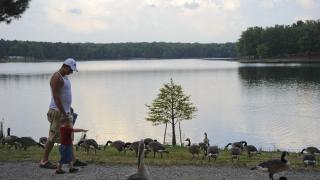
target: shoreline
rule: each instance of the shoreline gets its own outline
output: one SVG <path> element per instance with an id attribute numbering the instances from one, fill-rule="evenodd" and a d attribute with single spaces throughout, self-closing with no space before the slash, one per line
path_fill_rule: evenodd
<path id="1" fill-rule="evenodd" d="M 320 57 L 306 58 L 307 57 L 295 58 L 285 58 L 265 59 L 244 59 L 235 57 L 227 58 L 216 58 L 212 57 L 214 58 L 183 58 L 179 59 L 179 58 L 170 59 L 150 58 L 143 58 L 113 59 L 89 59 L 85 60 L 81 59 L 77 61 L 81 62 L 102 61 L 126 61 L 147 60 L 151 60 L 149 61 L 156 60 L 183 60 L 194 59 L 212 61 L 220 61 L 237 62 L 246 64 L 247 63 L 268 63 L 283 64 L 296 63 L 315 64 L 320 63 Z M 63 60 L 52 59 L 34 60 L 17 59 L 13 60 L 7 59 L 0 59 L 0 64 L 3 63 L 33 63 L 54 62 L 60 62 Z"/>
<path id="2" fill-rule="evenodd" d="M 239 59 L 238 62 L 241 63 L 289 63 L 304 63 L 309 64 L 316 63 L 320 63 L 320 57 L 316 57 L 318 58 L 290 58 L 284 59 L 286 58 L 267 59 Z"/>

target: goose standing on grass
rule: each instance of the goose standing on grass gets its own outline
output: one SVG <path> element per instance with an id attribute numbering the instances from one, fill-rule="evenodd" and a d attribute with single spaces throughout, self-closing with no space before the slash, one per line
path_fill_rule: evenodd
<path id="1" fill-rule="evenodd" d="M 152 141 L 154 142 L 151 142 L 146 146 L 150 148 L 149 149 L 153 151 L 154 155 L 154 159 L 155 158 L 155 154 L 158 153 L 159 153 L 161 158 L 162 158 L 163 155 L 161 154 L 166 153 L 168 154 L 170 152 L 166 150 L 165 146 L 160 143 L 156 141 Z"/>
<path id="2" fill-rule="evenodd" d="M 145 144 L 143 139 L 139 142 L 138 153 L 138 168 L 137 173 L 133 174 L 134 175 L 129 176 L 127 180 L 148 180 L 149 178 L 149 174 L 144 164 L 144 156 Z"/>
<path id="3" fill-rule="evenodd" d="M 314 147 L 311 146 L 311 147 L 304 148 L 301 152 L 301 154 L 303 154 L 305 150 L 308 154 L 309 153 L 316 155 L 320 155 L 320 150 L 318 148 Z"/>
<path id="4" fill-rule="evenodd" d="M 285 157 L 290 154 L 286 151 L 284 151 L 281 156 L 281 159 L 274 159 L 263 162 L 257 165 L 256 167 L 250 169 L 253 170 L 258 170 L 267 171 L 269 174 L 269 178 L 273 180 L 275 179 L 273 177 L 275 173 L 278 173 L 286 170 L 289 169 L 289 163 L 286 159 Z"/>
<path id="5" fill-rule="evenodd" d="M 19 145 L 16 141 L 18 138 L 17 136 L 11 135 L 11 129 L 9 128 L 7 128 L 7 136 L 3 138 L 2 143 L 4 146 L 5 144 L 9 145 L 8 148 L 11 148 L 11 146 L 15 146 L 15 150 L 16 149 L 20 146 Z"/>
<path id="6" fill-rule="evenodd" d="M 230 155 L 231 153 L 231 159 L 233 163 L 234 159 L 237 159 L 239 161 L 241 153 L 241 149 L 239 147 L 235 146 L 232 145 L 232 143 L 228 143 L 225 147 L 224 149 L 226 150 L 229 148 L 227 147 L 231 145 L 233 146 L 229 149 Z"/>
<path id="7" fill-rule="evenodd" d="M 39 143 L 43 145 L 45 145 L 47 141 L 47 137 L 40 137 L 39 139 Z"/>
<path id="8" fill-rule="evenodd" d="M 247 142 L 245 141 L 243 141 L 245 151 L 246 150 L 248 154 L 249 159 L 252 155 L 254 155 L 258 153 L 258 152 L 257 148 L 253 145 L 247 145 Z"/>
<path id="9" fill-rule="evenodd" d="M 310 166 L 311 166 L 315 167 L 316 163 L 316 158 L 314 154 L 308 153 L 307 154 L 303 154 L 303 159 L 302 157 L 303 162 L 305 165 L 305 167 Z"/>
<path id="10" fill-rule="evenodd" d="M 191 146 L 191 142 L 190 138 L 188 138 L 184 141 L 188 141 L 188 146 L 187 144 L 188 151 L 192 154 L 192 158 L 194 158 L 194 154 L 197 154 L 199 157 L 200 150 L 200 146 L 196 144 L 192 144 Z"/>
<path id="11" fill-rule="evenodd" d="M 4 138 L 3 124 L 3 122 L 0 122 L 0 141 L 1 143 Z"/>
<path id="12" fill-rule="evenodd" d="M 135 156 L 138 157 L 138 154 L 140 141 L 134 141 L 136 142 L 132 142 L 129 147 L 128 149 L 132 151 L 132 149 L 135 153 Z M 150 151 L 151 150 L 146 147 L 148 146 L 145 146 L 144 153 L 145 158 L 147 155 Z"/>
<path id="13" fill-rule="evenodd" d="M 76 145 L 76 152 L 80 147 L 84 147 L 80 145 L 83 144 L 83 143 L 86 139 L 86 133 L 83 133 L 80 139 Z"/>
<path id="14" fill-rule="evenodd" d="M 211 157 L 212 158 L 216 161 L 217 158 L 219 154 L 219 151 L 218 146 L 210 146 L 210 144 L 208 144 L 208 146 L 205 156 L 209 156 L 208 157 L 209 162 Z"/>
<path id="15" fill-rule="evenodd" d="M 93 148 L 95 150 L 95 154 L 96 154 L 96 150 L 101 150 L 101 149 L 97 143 L 94 139 L 85 139 L 84 141 L 79 144 L 78 142 L 78 145 L 84 147 L 86 152 L 87 152 L 88 155 L 90 148 Z"/>
<path id="16" fill-rule="evenodd" d="M 207 133 L 206 132 L 204 133 L 205 137 L 203 141 L 203 143 L 205 143 L 208 147 L 209 145 L 209 140 L 207 136 Z"/>
<path id="17" fill-rule="evenodd" d="M 126 147 L 126 143 L 120 140 L 114 141 L 113 142 L 109 140 L 104 147 L 104 150 L 108 145 L 110 142 L 110 147 L 115 147 L 118 151 L 119 152 L 124 151 Z"/>
<path id="18" fill-rule="evenodd" d="M 238 142 L 228 143 L 232 145 L 232 147 L 236 147 L 240 149 L 241 150 L 245 149 L 244 148 L 243 144 L 245 144 L 243 143 L 247 141 L 240 141 Z"/>
<path id="19" fill-rule="evenodd" d="M 147 145 L 151 142 L 157 141 L 158 140 L 154 140 L 150 138 L 145 138 L 144 141 L 145 145 Z"/>
<path id="20" fill-rule="evenodd" d="M 199 143 L 200 149 L 204 151 L 204 154 L 208 153 L 207 152 L 207 150 L 209 146 L 209 140 L 207 136 L 207 134 L 205 131 L 204 136 L 205 136 L 203 140 L 204 141 Z"/>
<path id="21" fill-rule="evenodd" d="M 29 137 L 23 137 L 16 139 L 16 141 L 15 142 L 19 144 L 19 146 L 23 148 L 25 150 L 27 150 L 28 147 L 36 145 L 44 149 L 44 145 L 40 144 L 40 143 L 35 141 L 33 138 Z"/>

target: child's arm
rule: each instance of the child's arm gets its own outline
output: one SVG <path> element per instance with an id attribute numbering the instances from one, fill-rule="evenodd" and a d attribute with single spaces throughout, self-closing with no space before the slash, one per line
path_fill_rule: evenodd
<path id="1" fill-rule="evenodd" d="M 73 129 L 73 132 L 87 132 L 89 130 L 79 129 Z"/>

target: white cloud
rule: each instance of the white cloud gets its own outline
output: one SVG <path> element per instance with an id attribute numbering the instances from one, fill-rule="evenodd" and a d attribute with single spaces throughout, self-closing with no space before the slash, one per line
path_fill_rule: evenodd
<path id="1" fill-rule="evenodd" d="M 303 7 L 308 9 L 309 8 L 310 8 L 314 7 L 315 3 L 315 1 L 313 0 L 296 0 L 297 3 L 303 6 Z"/>
<path id="2" fill-rule="evenodd" d="M 240 9 L 240 0 L 223 0 L 222 4 L 223 8 L 224 9 L 230 11 L 234 11 L 238 9 L 239 7 Z"/>
<path id="3" fill-rule="evenodd" d="M 28 10 L 23 14 L 21 19 L 13 21 L 10 25 L 0 24 L 0 30 L 1 38 L 8 39 L 16 39 L 46 41 L 79 42 L 97 42 L 101 43 L 112 42 L 139 42 L 144 41 L 191 42 L 219 42 L 236 41 L 239 37 L 240 33 L 247 28 L 255 25 L 264 26 L 271 26 L 275 24 L 288 24 L 293 23 L 294 17 L 300 17 L 297 19 L 315 19 L 319 18 L 319 11 L 320 1 L 312 0 L 198 0 L 89 0 L 33 0 Z"/>
<path id="4" fill-rule="evenodd" d="M 61 25 L 66 28 L 73 32 L 86 33 L 93 33 L 107 29 L 109 24 L 106 19 L 110 14 L 107 8 L 108 2 L 109 1 L 95 0 L 88 1 L 84 0 L 70 0 L 66 1 L 62 1 L 58 3 L 55 1 L 50 1 L 45 9 L 48 15 L 48 19 L 51 23 Z"/>

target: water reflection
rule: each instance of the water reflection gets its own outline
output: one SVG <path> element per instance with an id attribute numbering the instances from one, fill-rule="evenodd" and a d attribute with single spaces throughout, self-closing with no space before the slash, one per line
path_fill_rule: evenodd
<path id="1" fill-rule="evenodd" d="M 318 146 L 320 139 L 316 134 L 320 126 L 316 120 L 320 118 L 318 105 L 320 102 L 319 96 L 320 84 L 320 69 L 318 65 L 303 65 L 290 67 L 284 66 L 250 67 L 240 67 L 238 71 L 240 80 L 242 84 L 242 92 L 245 99 L 243 110 L 250 116 L 248 124 L 254 121 L 255 125 L 251 128 L 256 130 L 256 136 L 268 137 L 268 141 L 276 147 L 294 149 L 303 147 L 303 145 L 311 145 Z"/>
<path id="2" fill-rule="evenodd" d="M 239 67 L 238 73 L 239 73 L 241 80 L 243 80 L 245 84 L 249 86 L 256 85 L 265 83 L 280 84 L 303 83 L 310 83 L 307 85 L 314 85 L 314 84 L 318 85 L 320 82 L 320 65 L 310 65 L 292 66 L 294 67 L 288 66 L 268 66 L 264 67 L 254 66 L 245 66 Z"/>

